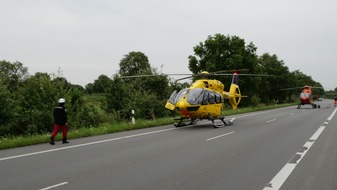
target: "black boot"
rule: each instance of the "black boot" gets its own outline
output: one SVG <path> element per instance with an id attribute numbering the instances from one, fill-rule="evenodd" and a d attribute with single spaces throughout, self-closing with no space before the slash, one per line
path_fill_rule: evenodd
<path id="1" fill-rule="evenodd" d="M 70 142 L 69 141 L 68 142 L 66 137 L 65 136 L 62 140 L 62 144 L 66 144 Z"/>
<path id="2" fill-rule="evenodd" d="M 54 137 L 50 137 L 50 139 L 49 144 L 54 145 L 55 145 L 54 141 Z"/>

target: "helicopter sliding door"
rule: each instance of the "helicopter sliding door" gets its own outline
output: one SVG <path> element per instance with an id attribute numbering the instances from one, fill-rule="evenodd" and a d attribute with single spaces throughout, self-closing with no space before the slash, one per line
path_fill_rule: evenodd
<path id="1" fill-rule="evenodd" d="M 206 90 L 208 91 L 208 106 L 206 106 L 208 114 L 212 116 L 213 117 L 219 117 L 221 114 L 222 109 L 223 105 L 222 103 L 223 101 L 222 96 L 218 93 L 214 91 L 210 91 Z M 205 100 L 207 97 L 204 97 Z"/>

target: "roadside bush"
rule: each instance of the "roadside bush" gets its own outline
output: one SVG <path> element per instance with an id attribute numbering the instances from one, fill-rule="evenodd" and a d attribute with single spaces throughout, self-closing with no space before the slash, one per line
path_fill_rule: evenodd
<path id="1" fill-rule="evenodd" d="M 250 102 L 251 100 L 251 105 L 254 107 L 258 106 L 260 102 L 259 97 L 255 95 L 253 97 L 252 95 Z"/>
<path id="2" fill-rule="evenodd" d="M 89 127 L 96 127 L 100 125 L 100 124 L 104 122 L 105 114 L 101 112 L 101 113 L 96 109 L 93 107 L 84 106 L 81 111 L 77 112 L 76 115 L 70 122 L 74 128 Z"/>

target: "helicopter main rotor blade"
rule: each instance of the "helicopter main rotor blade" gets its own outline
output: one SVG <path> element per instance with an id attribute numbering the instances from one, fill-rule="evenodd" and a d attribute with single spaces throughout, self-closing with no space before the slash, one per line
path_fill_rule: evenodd
<path id="1" fill-rule="evenodd" d="M 299 89 L 303 89 L 305 87 L 303 86 L 301 87 L 293 87 L 289 88 L 279 89 L 280 91 L 287 90 Z M 313 88 L 317 88 L 315 89 L 319 88 L 317 89 L 323 89 L 323 87 L 310 87 Z"/>
<path id="2" fill-rule="evenodd" d="M 131 76 L 119 76 L 119 78 L 133 78 L 148 77 L 163 76 L 165 75 L 135 75 Z"/>
<path id="3" fill-rule="evenodd" d="M 303 87 L 293 87 L 291 88 L 278 89 L 281 91 L 288 90 L 300 89 L 303 89 Z"/>
<path id="4" fill-rule="evenodd" d="M 165 76 L 181 76 L 192 75 L 190 74 L 158 74 L 160 75 L 156 74 L 151 74 L 153 75 L 137 75 L 123 76 L 119 76 L 119 78 L 137 78 L 146 77 L 150 77 Z"/>
<path id="5" fill-rule="evenodd" d="M 231 69 L 233 70 L 224 70 L 212 72 L 209 73 L 212 74 L 216 74 L 223 73 L 223 74 L 236 72 L 249 71 L 249 69 L 239 69 L 235 70 Z"/>
<path id="6" fill-rule="evenodd" d="M 192 78 L 193 76 L 194 75 L 186 77 L 185 77 L 175 80 L 175 82 L 186 79 Z"/>
<path id="7" fill-rule="evenodd" d="M 231 76 L 235 75 L 242 76 L 273 76 L 275 75 L 261 74 L 241 74 L 236 73 L 232 74 L 214 74 L 214 76 Z"/>

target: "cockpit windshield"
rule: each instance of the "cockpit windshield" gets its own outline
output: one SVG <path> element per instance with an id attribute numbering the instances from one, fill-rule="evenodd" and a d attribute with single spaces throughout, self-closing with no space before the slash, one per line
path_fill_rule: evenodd
<path id="1" fill-rule="evenodd" d="M 177 93 L 176 89 L 171 95 L 168 101 L 173 104 L 175 104 L 185 95 L 188 90 L 187 88 L 186 88 L 182 90 Z"/>
<path id="2" fill-rule="evenodd" d="M 300 96 L 300 98 L 303 98 L 304 97 L 308 99 L 310 98 L 310 94 L 308 93 L 301 93 Z"/>
<path id="3" fill-rule="evenodd" d="M 190 89 L 190 90 L 187 95 L 186 100 L 188 103 L 192 105 L 197 104 L 202 104 L 203 98 L 203 93 L 204 89 L 202 88 L 193 88 L 195 89 Z"/>
<path id="4" fill-rule="evenodd" d="M 175 99 L 175 103 L 173 104 L 175 104 L 187 93 L 188 89 L 186 88 L 182 90 L 177 94 L 177 95 Z"/>

